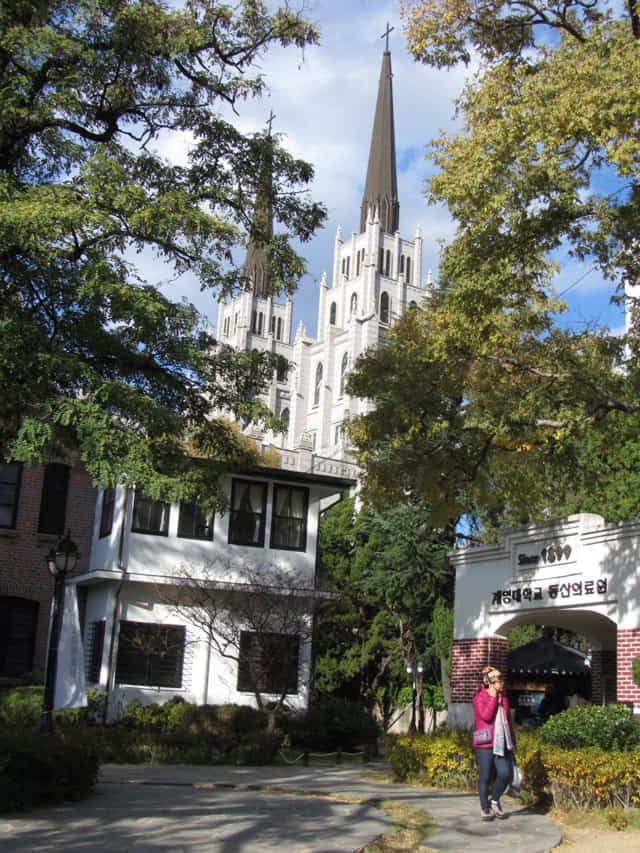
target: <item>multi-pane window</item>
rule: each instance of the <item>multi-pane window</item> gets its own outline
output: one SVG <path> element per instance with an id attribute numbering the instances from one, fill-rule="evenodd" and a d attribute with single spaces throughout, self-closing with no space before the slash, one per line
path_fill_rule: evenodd
<path id="1" fill-rule="evenodd" d="M 323 373 L 323 366 L 321 362 L 317 364 L 315 375 L 314 396 L 313 403 L 314 407 L 319 405 L 321 389 L 322 385 Z"/>
<path id="2" fill-rule="evenodd" d="M 237 686 L 239 692 L 253 692 L 257 690 L 281 695 L 285 693 L 294 694 L 298 692 L 299 648 L 299 636 L 286 634 L 242 631 L 240 639 Z"/>
<path id="3" fill-rule="evenodd" d="M 57 463 L 51 463 L 46 466 L 44 476 L 39 517 L 38 532 L 52 534 L 60 534 L 64 532 L 66 508 L 70 471 L 69 466 Z"/>
<path id="4" fill-rule="evenodd" d="M 115 501 L 115 488 L 105 488 L 103 491 L 102 505 L 100 521 L 99 537 L 103 538 L 111 534 L 113 524 Z"/>
<path id="5" fill-rule="evenodd" d="M 13 597 L 0 597 L 0 675 L 8 677 L 16 677 L 32 671 L 39 605 L 37 601 Z"/>
<path id="6" fill-rule="evenodd" d="M 213 514 L 208 515 L 194 502 L 181 502 L 180 506 L 178 528 L 178 537 L 206 540 L 211 540 L 213 537 Z"/>
<path id="7" fill-rule="evenodd" d="M 274 488 L 273 508 L 271 530 L 270 547 L 293 550 L 305 550 L 306 546 L 307 513 L 308 505 L 308 492 L 307 488 L 277 485 Z"/>
<path id="8" fill-rule="evenodd" d="M 14 528 L 16 525 L 17 513 L 22 467 L 22 463 L 9 463 L 5 464 L 0 464 L 0 528 Z"/>
<path id="9" fill-rule="evenodd" d="M 387 292 L 383 292 L 380 297 L 380 320 L 382 323 L 389 324 L 389 296 Z"/>
<path id="10" fill-rule="evenodd" d="M 284 382 L 286 381 L 289 368 L 289 363 L 285 357 L 279 356 L 277 360 L 277 382 Z"/>
<path id="11" fill-rule="evenodd" d="M 105 630 L 105 620 L 101 620 L 90 623 L 86 646 L 86 672 L 87 682 L 96 684 L 99 683 L 104 646 Z"/>
<path id="12" fill-rule="evenodd" d="M 145 686 L 178 688 L 182 686 L 185 640 L 185 627 L 160 624 L 128 621 L 121 621 L 120 625 L 116 673 L 116 681 L 120 684 L 128 684 Z"/>
<path id="13" fill-rule="evenodd" d="M 266 484 L 242 480 L 234 480 L 232 487 L 231 508 L 229 526 L 229 543 L 234 544 L 260 547 L 264 546 L 267 488 Z"/>
<path id="14" fill-rule="evenodd" d="M 169 504 L 158 501 L 152 500 L 136 492 L 133 511 L 132 528 L 132 532 L 168 536 Z"/>
<path id="15" fill-rule="evenodd" d="M 341 363 L 340 388 L 340 395 L 343 396 L 345 392 L 346 378 L 349 360 L 349 356 L 346 351 L 343 355 Z"/>

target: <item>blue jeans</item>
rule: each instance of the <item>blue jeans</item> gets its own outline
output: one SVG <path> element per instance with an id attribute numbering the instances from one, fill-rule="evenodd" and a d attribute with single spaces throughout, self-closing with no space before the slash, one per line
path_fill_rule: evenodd
<path id="1" fill-rule="evenodd" d="M 493 801 L 498 801 L 511 782 L 512 776 L 512 769 L 513 753 L 505 749 L 505 757 L 494 755 L 491 748 L 475 748 L 479 772 L 478 789 L 479 797 L 482 809 L 489 809 L 489 788 L 491 772 L 495 767 L 496 776 L 491 797 Z"/>

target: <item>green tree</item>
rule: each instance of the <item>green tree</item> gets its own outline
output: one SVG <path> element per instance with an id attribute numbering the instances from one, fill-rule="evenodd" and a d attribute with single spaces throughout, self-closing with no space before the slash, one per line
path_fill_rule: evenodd
<path id="1" fill-rule="evenodd" d="M 312 167 L 287 155 L 268 134 L 244 135 L 222 116 L 243 99 L 261 95 L 265 86 L 254 65 L 269 45 L 304 45 L 316 39 L 315 29 L 285 6 L 271 14 L 260 0 L 244 0 L 232 7 L 212 0 L 188 0 L 182 9 L 157 0 L 6 0 L 0 10 L 0 83 L 3 105 L 0 117 L 0 387 L 4 403 L 0 423 L 0 451 L 4 457 L 37 464 L 58 447 L 77 448 L 91 474 L 104 484 L 129 477 L 153 497 L 214 499 L 218 464 L 246 456 L 245 446 L 225 423 L 209 418 L 215 406 L 229 407 L 239 417 L 267 417 L 254 398 L 275 367 L 270 357 L 218 349 L 192 306 L 165 296 L 160 281 L 143 282 L 132 259 L 144 249 L 166 265 L 174 278 L 190 270 L 218 298 L 246 284 L 232 252 L 251 237 L 266 244 L 272 291 L 292 290 L 305 266 L 290 248 L 289 237 L 308 239 L 325 214 L 302 190 L 312 177 Z M 283 230 L 271 238 L 252 220 L 255 197 L 263 188 L 256 164 L 266 159 L 272 161 L 271 210 Z M 193 141 L 187 166 L 169 165 L 156 150 L 170 134 L 184 134 Z M 196 467 L 188 462 L 192 453 L 202 458 Z"/>
<path id="2" fill-rule="evenodd" d="M 345 499 L 327 513 L 321 523 L 319 543 L 319 586 L 339 593 L 339 600 L 325 608 L 316 618 L 314 634 L 314 686 L 319 693 L 337 693 L 362 701 L 370 708 L 383 697 L 381 704 L 392 705 L 399 690 L 407 684 L 406 662 L 420 656 L 425 664 L 427 681 L 439 681 L 439 662 L 435 652 L 431 619 L 439 596 L 452 598 L 452 577 L 446 554 L 452 538 L 447 532 L 433 530 L 425 524 L 426 510 L 419 502 L 407 502 L 379 513 L 365 506 L 356 514 L 353 499 Z"/>
<path id="3" fill-rule="evenodd" d="M 612 293 L 638 278 L 638 175 L 640 168 L 639 46 L 635 3 L 618 19 L 598 3 L 445 2 L 416 1 L 404 4 L 409 44 L 417 59 L 440 66 L 468 60 L 478 51 L 487 69 L 466 86 L 458 102 L 463 131 L 432 142 L 431 156 L 439 169 L 428 185 L 428 199 L 447 204 L 459 228 L 442 254 L 439 292 L 422 312 L 412 312 L 393 330 L 385 347 L 361 359 L 349 392 L 376 400 L 376 410 L 352 423 L 352 433 L 367 469 L 369 497 L 383 500 L 414 488 L 432 505 L 436 522 L 473 511 L 485 526 L 534 518 L 547 511 L 567 507 L 596 509 L 614 518 L 639 500 L 631 463 L 637 452 L 634 425 L 639 414 L 638 332 L 619 339 L 606 330 L 562 328 L 562 301 L 553 297 L 551 285 L 560 248 L 590 263 L 613 281 Z M 611 465 L 611 453 L 594 457 L 590 451 L 622 446 L 625 463 Z M 629 476 L 613 488 L 613 477 Z M 611 470 L 607 484 L 600 478 Z"/>

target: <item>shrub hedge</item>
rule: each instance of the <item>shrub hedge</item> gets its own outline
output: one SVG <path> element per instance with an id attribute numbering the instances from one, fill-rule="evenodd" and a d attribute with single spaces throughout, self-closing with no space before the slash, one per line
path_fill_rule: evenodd
<path id="1" fill-rule="evenodd" d="M 98 755 L 92 743 L 76 731 L 71 737 L 64 734 L 44 734 L 33 730 L 4 729 L 0 737 L 0 811 L 16 811 L 67 799 L 78 799 L 88 794 L 96 781 L 99 767 Z"/>
<path id="2" fill-rule="evenodd" d="M 567 808 L 590 808 L 596 806 L 613 808 L 640 806 L 640 750 L 620 752 L 606 751 L 596 747 L 579 750 L 545 750 L 544 763 L 554 804 Z"/>
<path id="3" fill-rule="evenodd" d="M 106 749 L 112 749 L 107 759 L 119 763 L 182 763 L 205 764 L 267 764 L 274 760 L 282 742 L 282 732 L 267 732 L 267 714 L 247 706 L 198 706 L 187 703 L 177 697 L 162 705 L 154 704 L 143 705 L 136 701 L 129 704 L 121 720 L 114 726 L 108 726 L 106 742 L 101 754 L 106 755 Z"/>
<path id="4" fill-rule="evenodd" d="M 402 736 L 392 739 L 388 755 L 394 774 L 399 781 L 416 780 L 430 786 L 467 790 L 473 787 L 477 778 L 476 759 L 470 741 L 469 733 L 451 729 L 433 736 Z"/>
<path id="5" fill-rule="evenodd" d="M 552 798 L 554 805 L 564 808 L 619 807 L 640 806 L 640 747 L 624 751 L 614 750 L 606 751 L 599 747 L 587 747 L 579 749 L 563 749 L 542 741 L 540 732 L 524 729 L 517 731 L 516 757 L 525 777 L 521 795 L 528 802 L 537 802 Z M 471 733 L 467 731 L 445 730 L 434 736 L 403 736 L 390 741 L 389 758 L 396 778 L 402 781 L 415 780 L 431 786 L 458 789 L 475 790 L 477 783 L 477 765 L 471 741 Z"/>

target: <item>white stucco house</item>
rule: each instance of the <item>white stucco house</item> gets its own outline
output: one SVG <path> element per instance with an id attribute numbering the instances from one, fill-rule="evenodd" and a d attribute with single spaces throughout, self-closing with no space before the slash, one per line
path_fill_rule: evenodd
<path id="1" fill-rule="evenodd" d="M 262 697 L 276 699 L 286 688 L 288 708 L 301 710 L 308 705 L 312 614 L 316 602 L 328 596 L 315 589 L 315 576 L 319 513 L 354 485 L 354 467 L 310 455 L 290 453 L 281 457 L 283 468 L 259 468 L 227 474 L 222 481 L 229 498 L 229 510 L 208 519 L 195 505 L 168 504 L 148 499 L 131 487 L 99 490 L 88 571 L 67 581 L 77 587 L 84 641 L 86 685 L 108 691 L 110 719 L 118 716 L 131 700 L 162 703 L 177 695 L 196 704 L 255 704 L 254 689 L 257 677 Z M 219 608 L 210 619 L 203 619 L 196 600 L 198 590 Z M 268 636 L 279 665 L 262 661 L 261 638 Z M 230 611 L 236 636 L 231 639 L 220 618 Z M 223 637 L 207 635 L 219 625 Z M 261 605 L 266 617 L 256 624 Z"/>

